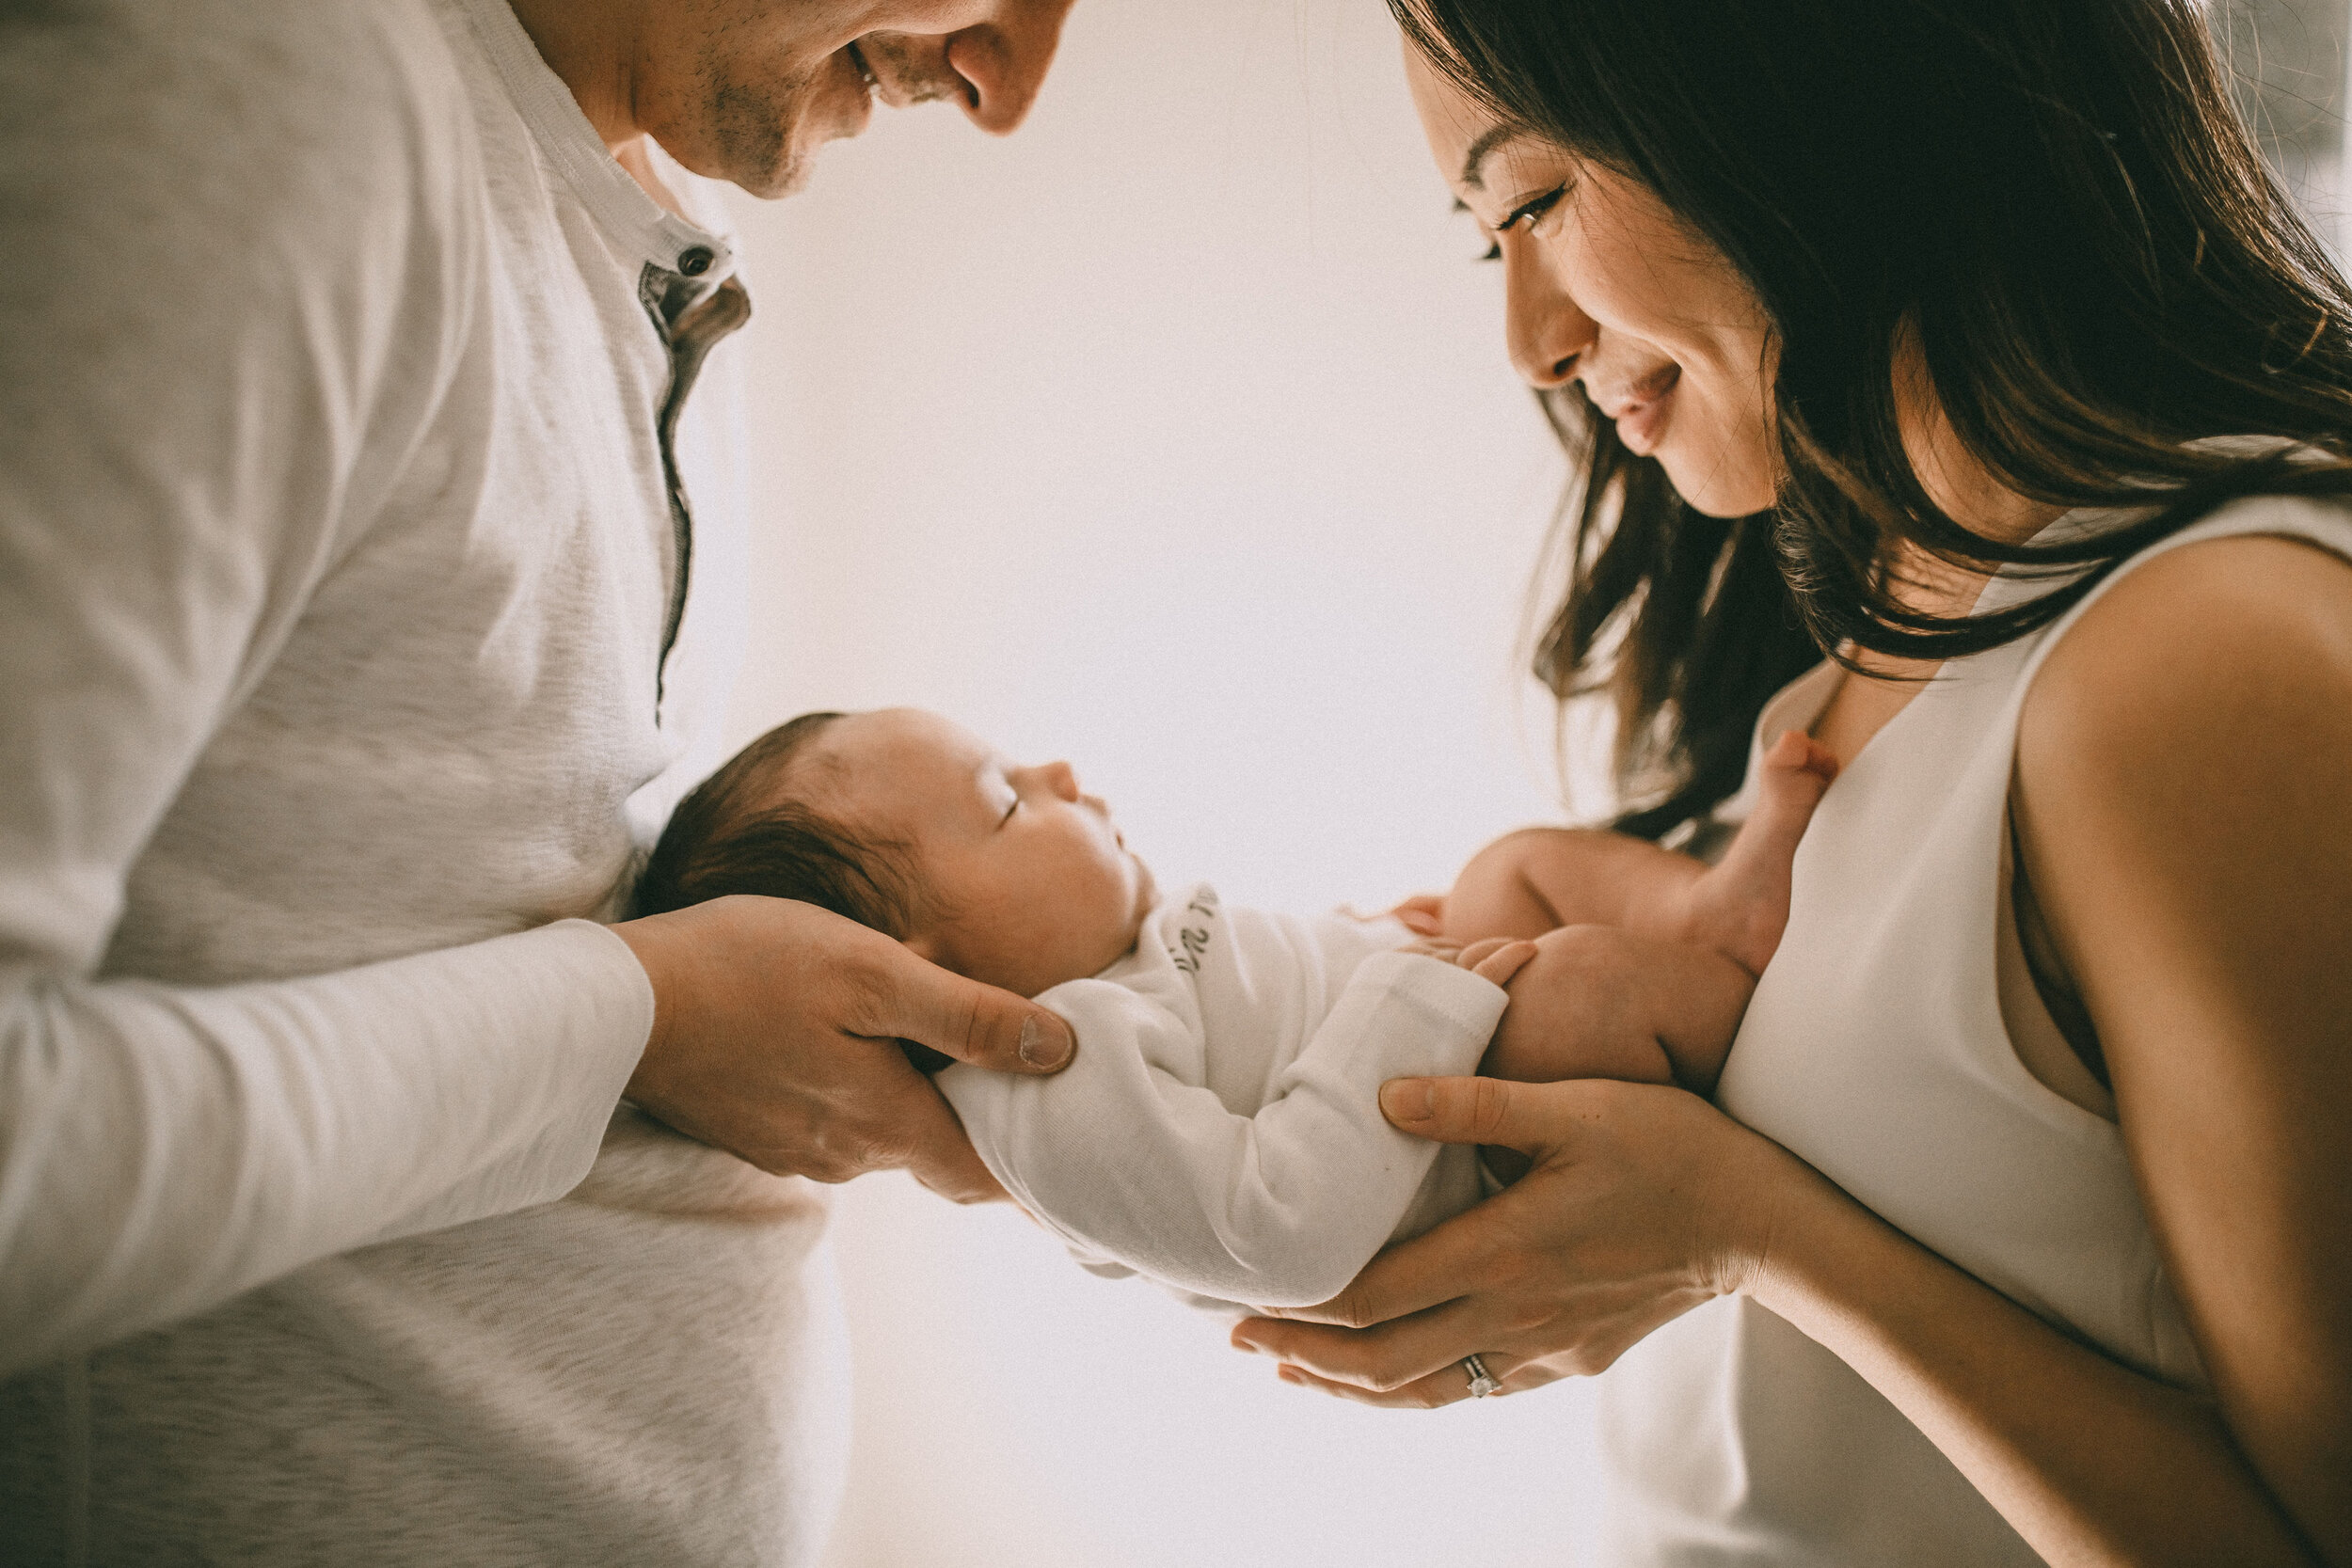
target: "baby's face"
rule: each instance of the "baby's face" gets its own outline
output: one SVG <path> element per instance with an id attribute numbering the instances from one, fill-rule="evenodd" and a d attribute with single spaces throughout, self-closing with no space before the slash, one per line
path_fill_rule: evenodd
<path id="1" fill-rule="evenodd" d="M 900 708 L 850 715 L 827 727 L 807 757 L 819 806 L 859 834 L 910 843 L 931 907 L 907 940 L 912 949 L 955 972 L 1027 995 L 1095 974 L 1131 950 L 1155 895 L 1150 872 L 1124 846 L 1103 800 L 1082 793 L 1067 763 L 1016 767 L 962 728 L 926 711 Z"/>

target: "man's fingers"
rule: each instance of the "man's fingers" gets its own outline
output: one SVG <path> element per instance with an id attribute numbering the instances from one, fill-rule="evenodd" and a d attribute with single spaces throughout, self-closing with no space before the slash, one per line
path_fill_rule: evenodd
<path id="1" fill-rule="evenodd" d="M 893 943 L 893 956 L 886 955 L 869 1012 L 870 1033 L 910 1039 L 959 1060 L 993 1070 L 1045 1074 L 1066 1066 L 1075 1048 L 1069 1023 L 1049 1010 L 1005 990 L 954 974 Z"/>
<path id="2" fill-rule="evenodd" d="M 1379 1098 L 1384 1116 L 1399 1130 L 1438 1142 L 1504 1146 L 1534 1156 L 1547 1148 L 1558 1130 L 1536 1114 L 1535 1092 L 1545 1087 L 1484 1077 L 1391 1079 L 1383 1085 Z"/>
<path id="3" fill-rule="evenodd" d="M 905 1125 L 914 1139 L 906 1167 L 926 1188 L 954 1202 L 964 1204 L 1008 1200 L 1009 1195 L 979 1158 L 954 1110 L 927 1079 L 921 1082 L 920 1095 L 908 1097 Z"/>

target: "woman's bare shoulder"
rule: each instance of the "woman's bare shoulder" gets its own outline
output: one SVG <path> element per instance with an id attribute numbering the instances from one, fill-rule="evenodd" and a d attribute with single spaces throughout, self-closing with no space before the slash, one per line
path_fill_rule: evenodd
<path id="1" fill-rule="evenodd" d="M 2265 1057 L 2282 1071 L 2352 1006 L 2352 978 L 2339 957 L 2352 947 L 2352 820 L 2344 784 L 2352 777 L 2352 562 L 2295 538 L 2236 536 L 2183 546 L 2138 567 L 2090 608 L 2046 659 L 2020 718 L 2013 805 L 2021 861 L 2068 974 L 2093 1017 L 2122 1104 L 2137 1069 L 2176 1074 L 2208 1048 L 2242 1058 Z"/>
<path id="2" fill-rule="evenodd" d="M 2152 784 L 2167 774 L 2195 776 L 2262 759 L 2296 773 L 2323 759 L 2313 742 L 2352 712 L 2352 562 L 2303 537 L 2248 533 L 2195 543 L 2165 552 L 2132 570 L 2087 610 L 2050 653 L 2026 698 L 2019 728 L 2019 782 L 2129 797 L 2135 778 Z"/>

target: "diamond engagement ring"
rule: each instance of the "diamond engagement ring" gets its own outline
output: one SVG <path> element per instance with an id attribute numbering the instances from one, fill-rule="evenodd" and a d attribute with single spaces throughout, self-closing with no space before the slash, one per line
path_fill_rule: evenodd
<path id="1" fill-rule="evenodd" d="M 1483 1398 L 1498 1393 L 1501 1386 L 1488 1372 L 1479 1354 L 1473 1354 L 1463 1359 L 1461 1364 L 1468 1375 L 1470 1398 Z"/>

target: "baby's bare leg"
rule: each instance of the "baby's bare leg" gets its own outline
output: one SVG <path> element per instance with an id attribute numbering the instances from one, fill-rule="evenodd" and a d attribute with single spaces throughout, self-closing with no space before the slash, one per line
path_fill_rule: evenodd
<path id="1" fill-rule="evenodd" d="M 1443 903 L 1443 935 L 1449 941 L 1468 942 L 1492 937 L 1533 939 L 1563 926 L 1613 925 L 1664 926 L 1680 915 L 1692 888 L 1706 869 L 1699 863 L 1626 835 L 1595 830 L 1529 829 L 1509 834 L 1486 847 L 1467 864 Z M 1647 911 L 1670 909 L 1674 917 L 1644 919 Z"/>
<path id="2" fill-rule="evenodd" d="M 1807 736 L 1794 730 L 1783 733 L 1759 764 L 1757 805 L 1720 862 L 1691 882 L 1684 896 L 1680 938 L 1728 954 L 1753 974 L 1760 974 L 1775 951 L 1789 914 L 1793 855 L 1815 810 L 1837 770 L 1834 756 Z"/>

